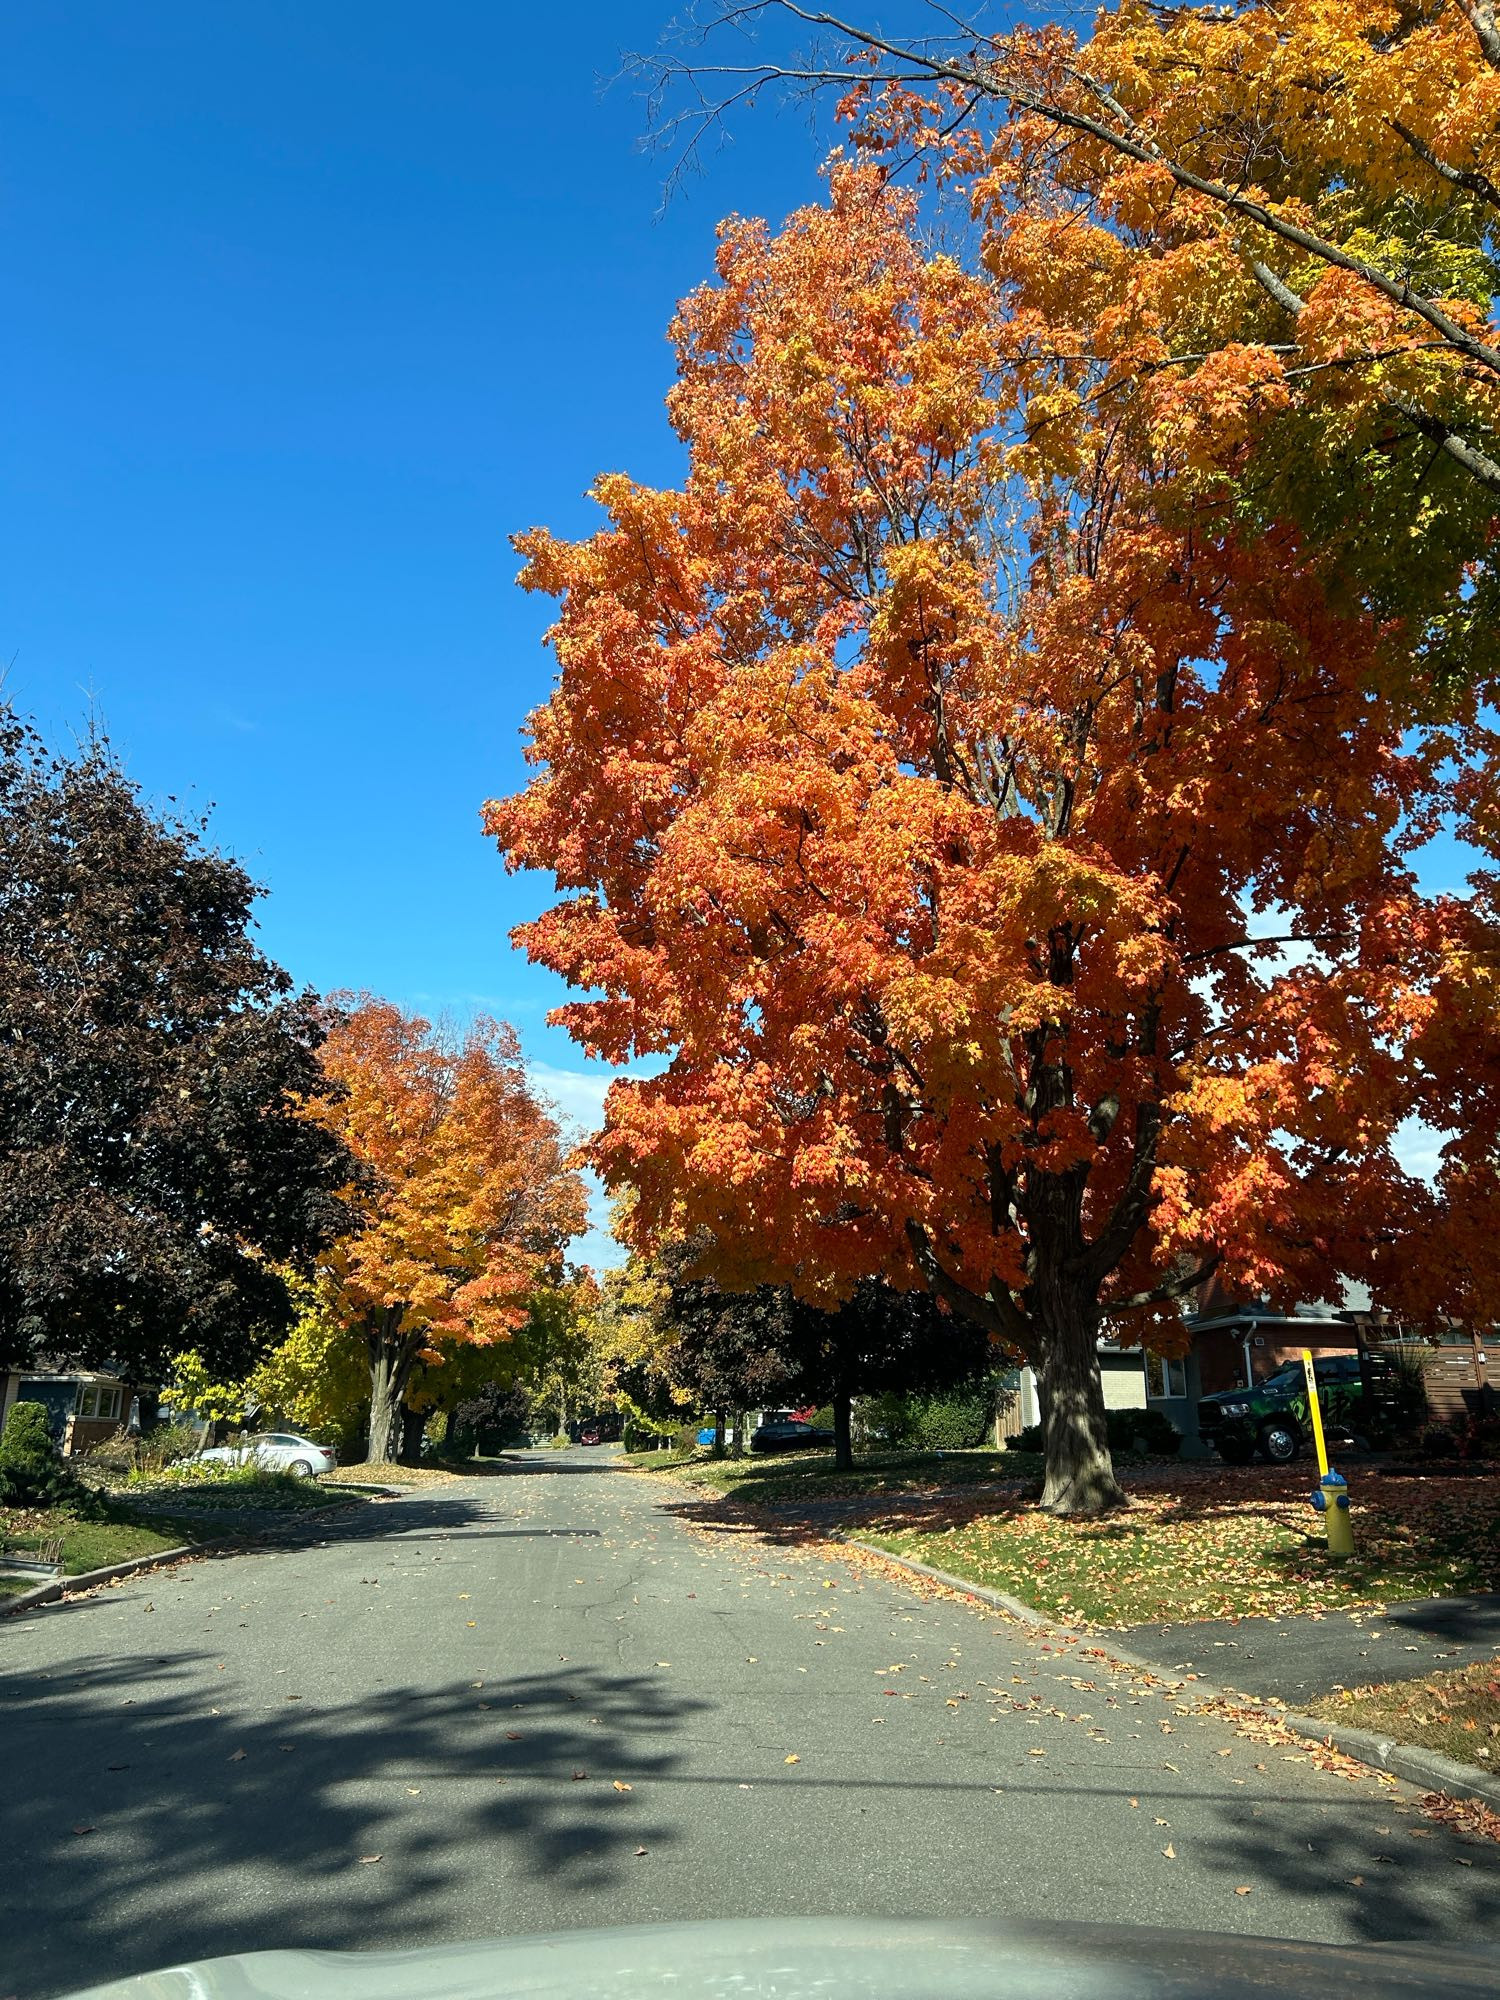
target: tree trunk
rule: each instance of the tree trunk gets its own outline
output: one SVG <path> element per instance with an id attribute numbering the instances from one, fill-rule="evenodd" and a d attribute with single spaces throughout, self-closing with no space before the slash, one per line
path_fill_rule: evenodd
<path id="1" fill-rule="evenodd" d="M 418 1349 L 413 1339 L 401 1337 L 402 1309 L 396 1306 L 371 1315 L 365 1324 L 371 1372 L 371 1401 L 366 1460 L 373 1462 L 396 1462 L 400 1457 L 403 1428 L 402 1398 Z"/>
<path id="2" fill-rule="evenodd" d="M 746 1450 L 746 1431 L 747 1413 L 744 1408 L 737 1408 L 734 1412 L 733 1441 L 730 1454 L 737 1459 L 744 1458 Z"/>
<path id="3" fill-rule="evenodd" d="M 836 1386 L 833 1392 L 832 1401 L 834 1420 L 836 1467 L 841 1470 L 852 1470 L 852 1395 L 845 1386 Z"/>
<path id="4" fill-rule="evenodd" d="M 1050 1324 L 1038 1325 L 1038 1384 L 1045 1444 L 1046 1473 L 1041 1506 L 1058 1516 L 1094 1516 L 1128 1504 L 1115 1478 L 1109 1445 L 1097 1348 L 1097 1312 L 1089 1302 L 1062 1294 L 1048 1301 Z"/>
<path id="5" fill-rule="evenodd" d="M 422 1440 L 431 1410 L 417 1411 L 403 1404 L 401 1411 L 401 1434 L 400 1447 L 401 1463 L 416 1464 L 420 1462 Z"/>
<path id="6" fill-rule="evenodd" d="M 715 1411 L 713 1453 L 714 1458 L 721 1459 L 725 1456 L 725 1409 L 720 1405 Z"/>

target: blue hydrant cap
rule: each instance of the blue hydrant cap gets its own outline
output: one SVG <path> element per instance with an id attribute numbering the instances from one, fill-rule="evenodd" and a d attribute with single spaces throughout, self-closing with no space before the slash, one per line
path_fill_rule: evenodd
<path id="1" fill-rule="evenodd" d="M 1320 1483 L 1323 1486 L 1347 1487 L 1347 1482 L 1343 1476 L 1335 1470 L 1330 1470 L 1322 1479 Z"/>

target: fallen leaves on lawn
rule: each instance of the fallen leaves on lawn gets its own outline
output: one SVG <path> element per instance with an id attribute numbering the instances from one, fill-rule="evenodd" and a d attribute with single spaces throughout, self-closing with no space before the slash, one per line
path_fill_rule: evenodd
<path id="1" fill-rule="evenodd" d="M 1383 1602 L 1387 1599 L 1500 1587 L 1500 1481 L 1425 1477 L 1421 1482 L 1362 1472 L 1356 1500 L 1358 1559 L 1336 1568 L 1314 1534 L 1303 1473 L 1267 1469 L 1174 1466 L 1168 1485 L 1156 1473 L 1123 1474 L 1132 1502 L 1129 1512 L 1101 1521 L 1065 1521 L 1038 1512 L 1017 1495 L 995 1491 L 933 1496 L 858 1530 L 894 1552 L 915 1557 L 973 1582 L 1018 1594 L 1067 1625 L 1119 1626 L 1145 1622 L 1264 1616 Z"/>

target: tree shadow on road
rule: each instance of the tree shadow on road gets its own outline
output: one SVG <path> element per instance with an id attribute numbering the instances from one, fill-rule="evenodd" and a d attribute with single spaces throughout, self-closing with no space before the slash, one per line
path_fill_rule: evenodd
<path id="1" fill-rule="evenodd" d="M 149 1662 L 90 1655 L 49 1674 L 17 1675 L 7 1690 L 0 1876 L 24 1894 L 25 1922 L 6 1927 L 2 1990 L 29 1996 L 67 1990 L 188 1958 L 275 1947 L 347 1948 L 443 1939 L 453 1918 L 452 1881 L 474 1881 L 476 1851 L 493 1892 L 487 1909 L 472 1911 L 469 1935 L 525 1929 L 527 1884 L 541 1877 L 581 1894 L 607 1887 L 636 1863 L 636 1848 L 660 1849 L 674 1839 L 669 1814 L 649 1788 L 677 1768 L 674 1740 L 701 1703 L 669 1692 L 660 1680 L 577 1667 L 478 1683 L 395 1687 L 348 1704 L 299 1699 L 294 1667 L 280 1683 L 287 1694 L 262 1712 L 219 1712 L 226 1690 L 215 1655 L 182 1651 Z"/>

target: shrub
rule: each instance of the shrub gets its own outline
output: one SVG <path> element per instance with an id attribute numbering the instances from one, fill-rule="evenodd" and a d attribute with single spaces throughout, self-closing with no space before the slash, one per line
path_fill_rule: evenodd
<path id="1" fill-rule="evenodd" d="M 672 1440 L 673 1448 L 680 1453 L 690 1454 L 698 1449 L 698 1433 L 702 1425 L 697 1421 L 678 1427 Z"/>
<path id="2" fill-rule="evenodd" d="M 1454 1429 L 1456 1449 L 1459 1457 L 1464 1460 L 1486 1460 L 1500 1456 L 1500 1417 L 1470 1413 L 1455 1421 Z"/>
<path id="3" fill-rule="evenodd" d="M 912 1441 L 918 1448 L 928 1450 L 955 1450 L 972 1448 L 983 1443 L 987 1435 L 990 1413 L 988 1401 L 982 1394 L 924 1399 L 916 1404 Z"/>
<path id="4" fill-rule="evenodd" d="M 0 1502 L 32 1507 L 67 1507 L 76 1512 L 88 1511 L 93 1498 L 60 1455 L 50 1433 L 45 1405 L 24 1399 L 12 1406 L 0 1436 Z"/>
<path id="5" fill-rule="evenodd" d="M 1180 1450 L 1183 1435 L 1161 1411 L 1149 1407 L 1110 1410 L 1105 1413 L 1110 1452 L 1134 1452 L 1159 1456 L 1176 1456 Z"/>
<path id="6" fill-rule="evenodd" d="M 1419 1450 L 1423 1457 L 1434 1459 L 1447 1459 L 1458 1457 L 1458 1441 L 1452 1431 L 1438 1425 L 1433 1425 L 1424 1430 L 1419 1440 Z"/>
<path id="7" fill-rule="evenodd" d="M 1015 1435 L 1007 1440 L 1007 1448 L 1014 1451 L 1039 1454 L 1044 1451 L 1044 1437 L 1043 1428 L 1039 1423 L 1025 1427 Z"/>
<path id="8" fill-rule="evenodd" d="M 676 1420 L 663 1421 L 633 1410 L 625 1418 L 622 1428 L 622 1444 L 627 1452 L 645 1451 L 675 1444 L 681 1427 Z"/>
<path id="9" fill-rule="evenodd" d="M 156 1473 L 179 1460 L 197 1453 L 203 1435 L 194 1424 L 168 1422 L 158 1425 L 143 1435 L 133 1437 L 121 1428 L 91 1449 L 86 1456 L 88 1465 L 114 1473 Z"/>
<path id="10" fill-rule="evenodd" d="M 58 1461 L 59 1454 L 51 1435 L 46 1407 L 37 1401 L 20 1400 L 11 1407 L 0 1435 L 0 1468 L 39 1470 Z"/>
<path id="11" fill-rule="evenodd" d="M 831 1405 L 825 1405 L 815 1410 L 807 1420 L 812 1427 L 831 1431 L 835 1429 L 835 1418 L 833 1409 Z"/>

